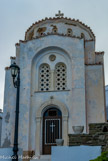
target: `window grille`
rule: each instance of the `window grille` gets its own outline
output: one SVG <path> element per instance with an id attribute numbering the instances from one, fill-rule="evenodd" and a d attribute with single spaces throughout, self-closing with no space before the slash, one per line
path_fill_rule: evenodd
<path id="1" fill-rule="evenodd" d="M 51 75 L 50 68 L 48 64 L 42 64 L 39 69 L 39 90 L 42 91 L 49 91 L 50 89 L 51 84 L 50 79 L 51 81 Z"/>
<path id="2" fill-rule="evenodd" d="M 59 64 L 57 64 L 55 68 L 55 89 L 58 90 L 66 90 L 66 77 L 67 73 L 65 64 L 61 63 Z"/>

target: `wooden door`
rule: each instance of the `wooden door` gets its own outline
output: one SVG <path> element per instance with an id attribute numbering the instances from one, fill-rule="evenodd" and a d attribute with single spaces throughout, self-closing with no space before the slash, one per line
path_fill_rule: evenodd
<path id="1" fill-rule="evenodd" d="M 51 146 L 56 146 L 56 139 L 62 138 L 62 120 L 61 111 L 56 108 L 52 108 L 48 109 L 44 114 L 43 119 L 43 154 L 47 154 L 45 155 L 51 154 Z"/>

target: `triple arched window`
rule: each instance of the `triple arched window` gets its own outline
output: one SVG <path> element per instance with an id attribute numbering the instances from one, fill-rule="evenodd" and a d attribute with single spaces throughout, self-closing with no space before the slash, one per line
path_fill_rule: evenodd
<path id="1" fill-rule="evenodd" d="M 58 63 L 55 65 L 55 69 L 53 70 L 51 70 L 49 65 L 47 64 L 42 64 L 39 69 L 39 91 L 45 91 L 60 90 L 66 90 L 67 88 L 67 69 L 65 64 L 63 63 Z"/>

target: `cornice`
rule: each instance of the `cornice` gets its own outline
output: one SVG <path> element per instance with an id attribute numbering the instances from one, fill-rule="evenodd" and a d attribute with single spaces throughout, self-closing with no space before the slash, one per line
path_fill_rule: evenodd
<path id="1" fill-rule="evenodd" d="M 15 60 L 17 58 L 15 57 L 10 56 L 12 57 L 9 58 Z"/>
<path id="2" fill-rule="evenodd" d="M 5 67 L 5 70 L 9 70 L 11 68 L 9 67 Z"/>
<path id="3" fill-rule="evenodd" d="M 57 33 L 50 32 L 52 33 L 47 32 L 49 33 L 41 35 L 40 36 L 36 36 L 36 37 L 29 40 L 19 40 L 19 43 L 18 43 L 20 46 L 20 43 L 25 43 L 29 41 L 42 38 L 48 36 L 53 35 L 67 37 L 80 39 L 84 39 L 83 38 L 76 36 L 64 34 L 62 33 L 63 34 Z M 92 38 L 90 41 L 94 41 Z M 86 40 L 85 39 L 85 41 L 86 41 Z"/>

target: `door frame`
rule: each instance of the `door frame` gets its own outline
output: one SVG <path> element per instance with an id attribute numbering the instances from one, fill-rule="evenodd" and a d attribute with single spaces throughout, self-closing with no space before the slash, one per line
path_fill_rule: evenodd
<path id="1" fill-rule="evenodd" d="M 42 117 L 45 110 L 46 112 L 46 109 L 52 106 L 56 106 L 62 113 L 62 132 L 63 136 L 62 137 L 64 141 L 64 146 L 67 146 L 68 144 L 68 118 L 69 114 L 67 108 L 64 103 L 57 101 L 59 100 L 53 99 L 49 99 L 51 100 L 47 101 L 39 107 L 36 113 L 36 125 L 35 140 L 35 155 L 38 156 L 42 155 L 42 131 L 43 117 Z"/>
<path id="2" fill-rule="evenodd" d="M 46 132 L 45 128 L 46 130 L 46 120 L 49 121 L 47 120 L 52 121 L 59 120 L 60 121 L 59 124 L 60 122 L 59 127 L 60 127 L 59 132 L 59 138 L 62 138 L 62 113 L 58 108 L 54 106 L 51 106 L 44 112 L 43 116 L 43 120 L 42 131 L 42 154 L 45 155 L 50 155 L 51 153 L 51 146 L 56 146 L 56 143 L 51 144 L 50 142 L 48 146 L 48 143 L 47 145 L 45 145 L 46 133 L 44 132 Z M 53 111 L 51 110 L 55 111 L 54 110 L 59 113 L 60 111 L 60 117 L 59 115 L 53 116 L 44 116 L 45 112 L 49 111 Z M 48 147 L 49 153 L 45 154 L 45 149 L 43 148 L 47 148 Z"/>

